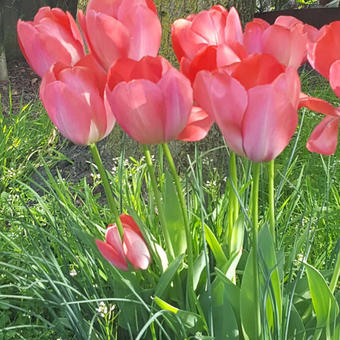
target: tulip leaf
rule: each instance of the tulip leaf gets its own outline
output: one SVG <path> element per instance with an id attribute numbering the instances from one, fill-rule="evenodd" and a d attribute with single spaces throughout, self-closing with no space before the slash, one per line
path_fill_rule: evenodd
<path id="1" fill-rule="evenodd" d="M 182 254 L 175 258 L 161 276 L 157 285 L 155 289 L 155 293 L 153 293 L 157 296 L 162 296 L 162 295 L 171 282 L 179 267 L 183 259 L 184 255 L 185 254 Z"/>
<path id="2" fill-rule="evenodd" d="M 210 300 L 208 294 L 206 291 L 200 296 L 200 301 L 202 308 L 206 315 L 206 319 L 209 320 L 209 312 L 211 309 L 213 321 L 214 339 L 239 339 L 239 327 L 238 322 L 239 318 L 238 314 L 239 310 L 239 288 L 235 286 L 224 276 L 223 272 L 219 271 L 221 278 L 218 276 L 214 281 L 212 285 L 211 296 Z"/>
<path id="3" fill-rule="evenodd" d="M 216 261 L 217 265 L 220 269 L 224 268 L 225 266 L 228 262 L 227 258 L 219 242 L 210 228 L 206 225 L 205 224 L 204 229 L 204 230 L 207 242 L 212 251 Z"/>
<path id="4" fill-rule="evenodd" d="M 277 261 L 273 240 L 271 233 L 266 223 L 261 229 L 259 233 L 259 251 L 261 262 L 263 268 L 262 272 L 264 276 L 262 280 L 264 285 L 264 292 L 268 297 L 266 308 L 267 318 L 270 328 L 274 328 L 274 320 L 276 320 L 276 330 L 279 331 L 282 323 L 282 301 L 280 285 L 279 268 Z"/>
<path id="5" fill-rule="evenodd" d="M 255 280 L 253 268 L 254 257 L 252 248 L 248 256 L 247 261 L 242 279 L 241 285 L 240 296 L 240 309 L 241 323 L 244 337 L 246 340 L 257 339 L 258 337 L 256 324 L 257 320 L 256 311 L 258 310 L 258 306 L 256 304 L 256 300 L 254 292 L 254 284 Z"/>
<path id="6" fill-rule="evenodd" d="M 180 319 L 183 324 L 185 328 L 193 332 L 204 329 L 204 323 L 200 315 L 197 314 L 192 312 L 182 310 L 177 308 L 173 306 L 161 299 L 157 296 L 155 296 L 154 300 L 157 305 L 164 310 L 165 310 L 169 311 L 175 314 Z"/>
<path id="7" fill-rule="evenodd" d="M 301 340 L 299 339 L 303 340 L 306 339 L 306 333 L 302 318 L 300 316 L 294 305 L 292 303 L 291 308 L 289 323 L 288 334 L 288 339 Z"/>
<path id="8" fill-rule="evenodd" d="M 335 329 L 336 325 L 336 320 L 339 313 L 339 308 L 337 303 L 326 282 L 321 273 L 309 264 L 305 263 L 305 265 L 309 287 L 312 299 L 312 302 L 316 316 L 317 322 L 317 327 L 316 334 L 314 334 L 314 339 L 318 339 L 321 334 L 318 330 L 327 328 L 326 331 L 330 332 Z"/>
<path id="9" fill-rule="evenodd" d="M 187 245 L 183 217 L 181 212 L 181 208 L 173 180 L 169 172 L 165 172 L 164 202 L 165 216 L 170 237 L 175 256 L 185 253 Z"/>
<path id="10" fill-rule="evenodd" d="M 193 287 L 195 291 L 197 287 L 201 277 L 201 275 L 203 271 L 206 266 L 206 261 L 205 254 L 206 253 L 202 252 L 201 253 L 197 258 L 194 263 L 193 274 Z"/>

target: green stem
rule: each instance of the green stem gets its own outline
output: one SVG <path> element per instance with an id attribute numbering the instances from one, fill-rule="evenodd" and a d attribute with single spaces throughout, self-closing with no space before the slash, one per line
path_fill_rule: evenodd
<path id="1" fill-rule="evenodd" d="M 335 267 L 332 277 L 330 285 L 330 289 L 332 293 L 333 295 L 336 288 L 340 273 L 340 253 L 338 253 Z"/>
<path id="2" fill-rule="evenodd" d="M 269 198 L 269 213 L 270 229 L 272 236 L 274 245 L 276 241 L 275 221 L 275 215 L 274 186 L 274 181 L 275 167 L 274 160 L 271 160 L 268 164 L 268 172 L 269 192 L 268 190 Z"/>
<path id="3" fill-rule="evenodd" d="M 258 203 L 259 183 L 261 163 L 253 163 L 253 182 L 251 202 L 252 210 L 252 239 L 253 261 L 254 287 L 254 294 L 256 310 L 255 313 L 255 323 L 257 338 L 260 339 L 261 321 L 260 311 L 259 290 L 259 281 L 258 258 L 258 231 L 259 227 L 258 220 Z"/>
<path id="4" fill-rule="evenodd" d="M 228 221 L 228 229 L 226 235 L 225 241 L 228 246 L 230 251 L 231 247 L 230 246 L 230 241 L 233 227 L 238 217 L 239 209 L 239 205 L 237 197 L 235 190 L 237 190 L 237 175 L 236 154 L 233 152 L 231 152 L 229 160 L 229 173 L 230 179 L 229 188 Z"/>
<path id="5" fill-rule="evenodd" d="M 95 143 L 93 143 L 89 145 L 94 160 L 96 164 L 101 177 L 102 183 L 109 207 L 112 213 L 116 223 L 120 236 L 121 240 L 123 240 L 124 230 L 121 222 L 119 216 L 119 214 L 116 202 L 113 196 L 109 182 L 107 177 L 106 172 L 101 159 L 99 152 Z"/>
<path id="6" fill-rule="evenodd" d="M 151 183 L 153 190 L 157 206 L 161 225 L 163 234 L 165 241 L 167 249 L 167 252 L 171 260 L 175 259 L 174 258 L 174 253 L 166 221 L 165 217 L 164 210 L 157 184 L 156 179 L 155 173 L 149 149 L 146 145 L 143 145 L 143 148 L 149 173 L 150 175 Z"/>
<path id="7" fill-rule="evenodd" d="M 170 170 L 172 174 L 175 184 L 177 192 L 178 197 L 180 202 L 181 210 L 183 218 L 187 244 L 188 258 L 188 275 L 187 286 L 189 294 L 189 301 L 192 306 L 196 305 L 192 298 L 194 296 L 193 281 L 193 268 L 194 264 L 193 257 L 193 247 L 192 240 L 188 218 L 187 210 L 185 201 L 179 176 L 178 176 L 174 161 L 169 148 L 167 144 L 162 144 L 163 150 L 168 162 Z"/>

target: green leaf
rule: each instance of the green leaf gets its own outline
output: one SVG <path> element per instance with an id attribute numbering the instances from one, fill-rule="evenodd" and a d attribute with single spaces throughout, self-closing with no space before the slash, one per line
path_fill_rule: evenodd
<path id="1" fill-rule="evenodd" d="M 187 246 L 183 217 L 181 212 L 181 208 L 180 204 L 171 175 L 166 171 L 165 178 L 164 201 L 165 218 L 166 218 L 169 233 L 175 256 L 185 253 Z"/>
<path id="2" fill-rule="evenodd" d="M 211 230 L 207 225 L 204 225 L 204 230 L 207 242 L 212 251 L 216 261 L 217 266 L 221 269 L 225 267 L 225 266 L 228 262 L 226 255 L 225 255 L 221 246 L 219 242 L 212 231 Z"/>
<path id="3" fill-rule="evenodd" d="M 277 335 L 280 334 L 280 330 L 282 325 L 282 301 L 278 265 L 274 245 L 272 236 L 267 225 L 264 225 L 259 232 L 259 251 L 261 262 L 263 265 L 262 275 L 263 279 L 259 281 L 264 283 L 264 294 L 269 297 L 266 307 L 267 319 L 271 329 L 276 326 Z"/>
<path id="4" fill-rule="evenodd" d="M 214 281 L 212 285 L 211 298 L 211 303 L 207 292 L 204 292 L 199 299 L 207 320 L 209 319 L 209 311 L 212 307 L 213 326 L 215 339 L 239 339 L 239 326 L 238 322 L 239 318 L 239 295 L 239 288 L 234 285 L 224 275 L 220 270 L 221 278 L 218 276 Z"/>
<path id="5" fill-rule="evenodd" d="M 244 273 L 242 279 L 240 295 L 240 308 L 241 322 L 244 338 L 247 340 L 257 339 L 258 335 L 256 331 L 256 326 L 257 319 L 255 314 L 258 309 L 254 293 L 254 281 L 255 281 L 253 269 L 253 264 L 254 260 L 253 249 L 249 253 Z"/>
<path id="6" fill-rule="evenodd" d="M 193 287 L 195 291 L 197 287 L 201 277 L 201 275 L 203 271 L 206 266 L 206 261 L 204 252 L 201 252 L 201 253 L 197 258 L 194 263 L 193 274 Z"/>
<path id="7" fill-rule="evenodd" d="M 297 340 L 302 340 L 306 339 L 306 334 L 304 325 L 302 320 L 298 312 L 294 306 L 293 304 L 291 307 L 290 319 L 289 320 L 288 339 Z"/>
<path id="8" fill-rule="evenodd" d="M 175 314 L 182 322 L 185 327 L 186 328 L 192 332 L 195 332 L 196 330 L 200 330 L 204 329 L 204 323 L 202 319 L 198 314 L 191 312 L 182 310 L 177 308 L 173 306 L 156 296 L 155 296 L 154 300 L 155 302 L 161 309 L 169 311 Z"/>
<path id="9" fill-rule="evenodd" d="M 175 258 L 171 263 L 166 270 L 161 276 L 157 285 L 155 289 L 155 293 L 153 293 L 157 296 L 161 296 L 169 285 L 177 271 L 183 259 L 184 255 L 185 254 L 182 254 Z"/>
<path id="10" fill-rule="evenodd" d="M 312 301 L 317 321 L 317 329 L 314 335 L 314 339 L 318 339 L 321 334 L 321 332 L 317 330 L 321 328 L 326 328 L 327 333 L 334 331 L 336 324 L 336 319 L 339 312 L 339 308 L 337 303 L 335 299 L 323 277 L 320 272 L 310 265 L 306 263 L 305 264 L 308 282 L 312 299 Z"/>

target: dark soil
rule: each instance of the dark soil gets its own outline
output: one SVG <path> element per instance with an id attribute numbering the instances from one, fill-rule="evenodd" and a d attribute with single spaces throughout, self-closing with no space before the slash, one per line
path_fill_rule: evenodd
<path id="1" fill-rule="evenodd" d="M 37 100 L 39 91 L 40 79 L 31 69 L 24 59 L 16 59 L 14 60 L 8 60 L 8 68 L 9 80 L 7 81 L 0 82 L 0 92 L 1 96 L 2 112 L 5 114 L 13 113 L 14 114 L 18 112 L 23 105 L 25 105 L 31 101 Z M 10 105 L 10 98 L 11 97 L 12 102 Z"/>

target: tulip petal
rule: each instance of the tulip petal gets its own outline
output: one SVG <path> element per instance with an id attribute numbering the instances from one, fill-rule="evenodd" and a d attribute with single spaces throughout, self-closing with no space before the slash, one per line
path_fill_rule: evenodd
<path id="1" fill-rule="evenodd" d="M 113 265 L 118 268 L 124 271 L 128 271 L 128 267 L 124 254 L 116 251 L 112 246 L 104 242 L 99 240 L 95 240 L 98 249 L 104 258 Z"/>
<path id="2" fill-rule="evenodd" d="M 254 20 L 246 24 L 245 28 L 244 37 L 244 44 L 247 54 L 262 53 L 263 51 L 263 43 L 262 39 L 263 33 L 264 32 L 266 28 L 270 26 L 267 22 L 261 19 L 255 18 Z"/>
<path id="3" fill-rule="evenodd" d="M 177 19 L 171 26 L 171 31 L 172 43 L 175 54 L 179 62 L 184 56 L 190 59 L 194 58 L 195 54 L 203 47 L 206 46 L 206 39 L 205 39 L 191 30 L 192 22 L 188 20 L 184 19 Z"/>
<path id="4" fill-rule="evenodd" d="M 297 69 L 303 62 L 306 56 L 307 34 L 303 34 L 303 25 L 296 25 L 290 29 L 277 25 L 273 25 L 266 29 L 262 36 L 263 42 L 263 52 L 270 54 L 276 58 L 279 62 L 287 66 L 292 66 Z"/>
<path id="5" fill-rule="evenodd" d="M 92 10 L 87 12 L 86 19 L 88 37 L 91 42 L 91 50 L 106 70 L 110 67 L 113 62 L 122 57 L 127 57 L 129 49 L 129 40 L 130 38 L 128 30 L 121 22 L 110 16 Z"/>
<path id="6" fill-rule="evenodd" d="M 187 78 L 174 68 L 171 68 L 162 78 L 158 83 L 159 88 L 163 94 L 165 110 L 166 110 L 164 132 L 165 141 L 167 142 L 177 138 L 177 137 L 187 124 L 193 103 L 193 96 L 191 84 Z"/>
<path id="7" fill-rule="evenodd" d="M 225 43 L 230 44 L 232 45 L 236 43 L 243 44 L 243 32 L 241 23 L 240 18 L 237 11 L 234 6 L 232 7 L 229 12 L 227 18 L 225 30 Z"/>
<path id="8" fill-rule="evenodd" d="M 235 79 L 231 77 L 226 73 L 222 71 L 217 71 L 212 73 L 205 71 L 198 72 L 198 74 L 194 83 L 194 93 L 195 99 L 199 106 L 209 114 L 216 122 L 225 138 L 226 142 L 230 149 L 240 155 L 244 155 L 242 143 L 242 122 L 244 113 L 246 110 L 248 102 L 247 93 L 243 86 Z"/>
<path id="9" fill-rule="evenodd" d="M 199 107 L 193 106 L 186 126 L 176 139 L 178 140 L 192 142 L 201 140 L 206 137 L 213 123 L 212 119 L 209 116 L 206 112 Z"/>
<path id="10" fill-rule="evenodd" d="M 130 6 L 128 11 L 124 13 L 118 18 L 127 29 L 130 36 L 128 57 L 135 60 L 139 60 L 146 55 L 152 56 L 156 56 L 160 47 L 161 35 L 161 25 L 157 15 L 152 10 L 145 6 L 140 5 L 136 6 Z"/>
<path id="11" fill-rule="evenodd" d="M 135 269 L 139 269 L 143 270 L 147 269 L 151 261 L 151 256 L 147 247 L 143 239 L 131 229 L 127 228 L 124 232 L 124 251 L 128 261 L 132 264 Z"/>
<path id="12" fill-rule="evenodd" d="M 340 115 L 339 109 L 335 107 L 326 101 L 322 99 L 313 97 L 310 97 L 303 93 L 301 93 L 299 105 L 299 108 L 304 107 L 308 108 L 309 110 L 317 112 L 336 117 Z"/>
<path id="13" fill-rule="evenodd" d="M 69 89 L 66 85 L 59 81 L 57 81 L 47 85 L 40 92 L 40 96 L 46 110 L 50 118 L 54 124 L 62 134 L 66 138 L 77 144 L 83 145 L 87 145 L 91 122 L 91 112 L 89 111 L 89 107 L 85 97 L 79 95 L 77 91 L 73 89 Z"/>
<path id="14" fill-rule="evenodd" d="M 309 151 L 314 152 L 325 155 L 331 155 L 335 153 L 338 141 L 339 122 L 339 118 L 329 117 L 327 116 L 319 123 L 313 131 L 309 138 L 306 146 Z"/>
<path id="15" fill-rule="evenodd" d="M 268 84 L 274 81 L 284 70 L 284 66 L 277 61 L 273 56 L 266 54 L 255 54 L 249 56 L 240 63 L 236 65 L 232 72 L 232 76 L 240 82 L 247 90 L 255 86 Z"/>
<path id="16" fill-rule="evenodd" d="M 123 226 L 123 228 L 129 228 L 139 235 L 142 238 L 144 238 L 142 233 L 141 232 L 139 227 L 132 217 L 132 216 L 125 214 L 121 214 L 120 217 L 119 217 Z"/>
<path id="17" fill-rule="evenodd" d="M 325 26 L 320 30 L 320 34 L 318 39 L 315 43 L 312 42 L 307 45 L 308 56 L 308 60 L 312 67 L 316 70 L 322 75 L 329 80 L 329 71 L 331 66 L 333 62 L 340 59 L 340 21 L 335 21 L 329 25 Z"/>
<path id="18" fill-rule="evenodd" d="M 226 15 L 224 15 L 219 11 L 213 10 L 203 11 L 196 15 L 193 20 L 191 28 L 193 32 L 205 39 L 205 43 L 209 45 L 217 45 L 224 42 L 225 37 L 224 36 L 224 31 L 226 23 Z"/>
<path id="19" fill-rule="evenodd" d="M 19 45 L 26 59 L 34 71 L 41 77 L 47 72 L 51 65 L 58 61 L 62 62 L 69 65 L 71 64 L 71 57 L 65 50 L 60 42 L 52 37 L 45 33 L 41 33 L 30 23 L 19 20 L 17 25 Z"/>
<path id="20" fill-rule="evenodd" d="M 243 120 L 242 133 L 243 131 L 243 146 L 247 156 L 252 161 L 257 162 L 270 161 L 278 156 L 288 144 L 297 126 L 298 120 L 297 111 L 293 107 L 286 93 L 283 93 L 272 85 L 263 85 L 252 88 L 248 91 L 249 101 L 248 107 Z"/>
<path id="21" fill-rule="evenodd" d="M 330 84 L 332 88 L 336 95 L 340 98 L 340 60 L 336 60 L 331 66 L 329 75 L 330 75 L 329 81 L 330 79 Z"/>
<path id="22" fill-rule="evenodd" d="M 162 93 L 159 87 L 155 84 L 148 80 L 138 79 L 128 83 L 122 82 L 115 87 L 112 93 L 109 91 L 106 92 L 107 99 L 111 106 L 112 111 L 115 115 L 118 123 L 130 137 L 143 144 L 148 144 L 161 143 L 165 141 L 164 128 L 166 120 L 165 115 L 165 110 Z"/>

